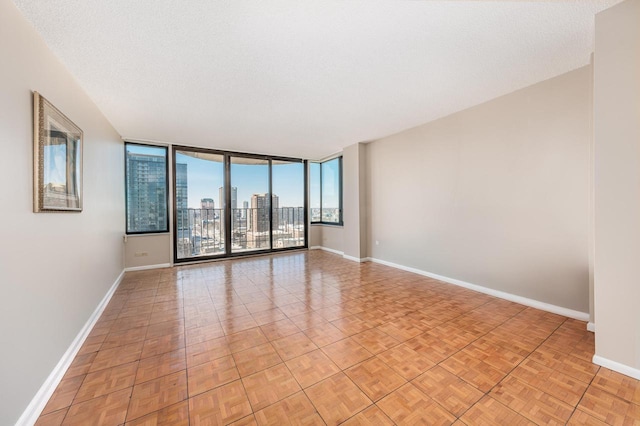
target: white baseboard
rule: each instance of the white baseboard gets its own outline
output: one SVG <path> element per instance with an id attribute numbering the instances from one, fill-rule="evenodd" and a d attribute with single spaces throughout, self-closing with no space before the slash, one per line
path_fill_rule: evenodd
<path id="1" fill-rule="evenodd" d="M 153 269 L 164 268 L 168 268 L 172 266 L 170 263 L 164 263 L 162 264 L 148 265 L 133 267 L 129 267 L 124 269 L 124 272 L 137 271 L 148 270 Z"/>
<path id="2" fill-rule="evenodd" d="M 308 248 L 310 249 L 308 250 L 321 250 L 329 252 L 343 256 L 343 251 L 341 251 L 337 250 L 322 246 L 313 246 Z"/>
<path id="3" fill-rule="evenodd" d="M 588 322 L 586 327 L 588 331 L 593 332 L 595 332 L 595 323 L 591 322 Z"/>
<path id="4" fill-rule="evenodd" d="M 362 263 L 370 261 L 370 258 L 366 257 L 367 258 L 359 258 L 352 256 L 348 256 L 350 255 L 343 254 L 343 258 L 348 259 L 346 260 L 354 261 L 360 263 Z"/>
<path id="5" fill-rule="evenodd" d="M 640 380 L 640 370 L 608 359 L 594 354 L 593 359 L 593 363 L 617 372 L 633 378 L 639 380 Z"/>
<path id="6" fill-rule="evenodd" d="M 372 262 L 381 264 L 421 275 L 459 286 L 496 297 L 549 312 L 583 321 L 588 321 L 590 317 L 588 313 L 581 312 L 516 295 L 509 293 L 466 282 L 461 280 L 451 278 L 398 264 L 378 259 L 370 258 Z"/>
<path id="7" fill-rule="evenodd" d="M 31 426 L 35 423 L 58 385 L 91 331 L 103 312 L 124 276 L 125 271 L 123 270 L 113 284 L 96 308 L 62 357 L 42 385 L 18 420 L 15 426 Z"/>

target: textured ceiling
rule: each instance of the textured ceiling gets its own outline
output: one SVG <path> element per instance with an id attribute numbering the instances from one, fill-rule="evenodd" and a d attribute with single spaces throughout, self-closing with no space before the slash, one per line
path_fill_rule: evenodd
<path id="1" fill-rule="evenodd" d="M 13 0 L 17 6 L 72 73 L 123 137 L 226 149 L 319 159 L 356 142 L 373 140 L 449 114 L 587 64 L 593 47 L 594 14 L 620 0 L 533 2 L 467 1 L 385 1 L 367 0 L 333 1 L 87 0 Z"/>

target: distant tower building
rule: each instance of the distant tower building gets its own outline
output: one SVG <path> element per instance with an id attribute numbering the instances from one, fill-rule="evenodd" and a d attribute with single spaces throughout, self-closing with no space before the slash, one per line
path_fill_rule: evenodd
<path id="1" fill-rule="evenodd" d="M 127 202 L 128 208 L 127 221 L 128 229 L 161 230 L 167 230 L 166 193 L 167 189 L 166 174 L 166 160 L 164 156 L 127 152 L 126 156 L 127 176 Z"/>
<path id="2" fill-rule="evenodd" d="M 237 209 L 237 187 L 232 187 L 231 190 L 231 208 L 233 209 Z M 224 208 L 225 206 L 225 194 L 224 187 L 220 187 L 219 190 L 219 208 Z"/>
<path id="3" fill-rule="evenodd" d="M 236 209 L 238 208 L 237 203 L 237 187 L 232 187 L 231 190 L 231 207 L 232 209 Z"/>
<path id="4" fill-rule="evenodd" d="M 247 217 L 249 205 L 248 201 L 243 201 L 243 206 L 241 212 L 241 218 L 246 219 Z"/>
<path id="5" fill-rule="evenodd" d="M 189 230 L 188 200 L 187 164 L 177 163 L 176 166 L 176 195 L 175 193 L 177 214 L 176 221 L 178 230 Z"/>
<path id="6" fill-rule="evenodd" d="M 202 228 L 201 232 L 202 236 L 209 238 L 213 238 L 215 231 L 215 211 L 214 200 L 211 198 L 201 198 L 201 207 L 200 216 L 202 223 Z"/>
<path id="7" fill-rule="evenodd" d="M 279 203 L 279 199 L 277 195 L 272 195 L 272 202 L 270 206 L 269 201 L 269 194 L 265 193 L 263 194 L 253 194 L 251 201 L 252 214 L 251 215 L 251 229 L 254 233 L 259 232 L 268 232 L 271 230 L 269 220 L 270 216 L 269 212 L 269 208 L 278 209 Z M 275 230 L 278 226 L 277 215 L 273 215 L 273 227 Z"/>
<path id="8" fill-rule="evenodd" d="M 275 230 L 279 228 L 280 219 L 279 212 L 280 212 L 279 205 L 279 198 L 276 194 L 272 194 L 272 202 L 271 207 L 273 212 L 272 217 L 272 230 Z"/>
<path id="9" fill-rule="evenodd" d="M 201 199 L 201 209 L 203 209 L 210 210 L 215 208 L 214 201 L 212 198 L 205 198 Z"/>
<path id="10" fill-rule="evenodd" d="M 188 193 L 187 170 L 187 164 L 178 163 L 176 166 L 176 205 L 177 209 L 188 209 Z"/>

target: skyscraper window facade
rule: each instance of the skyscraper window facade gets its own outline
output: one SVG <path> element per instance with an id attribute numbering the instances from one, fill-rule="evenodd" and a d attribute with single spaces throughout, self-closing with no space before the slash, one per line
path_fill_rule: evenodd
<path id="1" fill-rule="evenodd" d="M 190 224 L 194 221 L 190 217 L 188 209 L 188 165 L 183 163 L 177 163 L 175 171 L 175 190 L 176 212 L 176 230 L 180 238 L 181 236 L 190 229 Z"/>
<path id="2" fill-rule="evenodd" d="M 269 194 L 263 193 L 265 194 L 253 194 L 251 200 L 252 217 L 251 222 L 251 230 L 254 232 L 270 232 L 271 228 L 270 215 L 270 208 L 277 212 L 279 205 L 279 197 L 272 193 L 272 201 L 269 205 Z M 278 229 L 278 220 L 277 215 L 273 215 L 273 228 Z"/>
<path id="3" fill-rule="evenodd" d="M 178 163 L 176 166 L 176 205 L 178 210 L 187 209 L 188 207 L 188 183 L 187 164 Z"/>
<path id="4" fill-rule="evenodd" d="M 126 143 L 125 148 L 126 213 L 126 229 L 128 234 L 141 233 L 168 232 L 168 215 L 167 148 L 163 147 Z"/>

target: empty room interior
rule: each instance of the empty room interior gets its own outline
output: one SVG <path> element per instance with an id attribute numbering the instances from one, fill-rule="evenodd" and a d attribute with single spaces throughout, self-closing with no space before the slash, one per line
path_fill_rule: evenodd
<path id="1" fill-rule="evenodd" d="M 325 425 L 640 424 L 640 0 L 514 1 L 160 1 L 0 0 L 0 104 L 2 200 L 0 260 L 0 425 Z"/>

